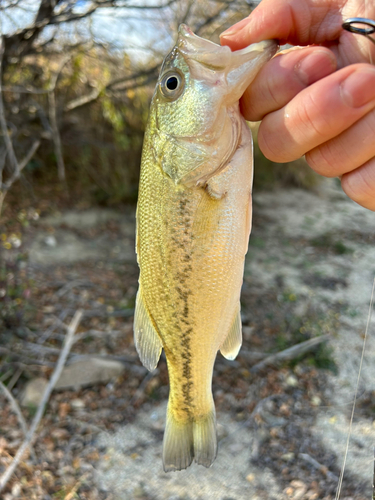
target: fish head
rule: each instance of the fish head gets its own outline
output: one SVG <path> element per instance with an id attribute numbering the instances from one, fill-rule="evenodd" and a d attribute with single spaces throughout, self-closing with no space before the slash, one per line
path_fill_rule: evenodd
<path id="1" fill-rule="evenodd" d="M 151 142 L 154 154 L 162 170 L 177 184 L 183 184 L 191 187 L 203 185 L 207 180 L 225 167 L 239 145 L 241 130 L 238 101 L 263 65 L 274 55 L 278 47 L 276 41 L 271 40 L 258 43 L 233 53 L 228 46 L 221 46 L 197 36 L 186 25 L 180 25 L 176 44 L 164 60 L 151 105 L 152 135 Z"/>

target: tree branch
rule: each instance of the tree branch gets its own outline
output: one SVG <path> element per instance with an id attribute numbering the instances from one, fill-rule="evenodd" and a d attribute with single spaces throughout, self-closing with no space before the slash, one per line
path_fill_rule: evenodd
<path id="1" fill-rule="evenodd" d="M 58 126 L 57 122 L 56 103 L 55 91 L 53 90 L 48 94 L 49 112 L 49 117 L 51 126 L 52 134 L 52 138 L 54 145 L 55 152 L 58 169 L 58 176 L 60 181 L 64 182 L 66 178 L 65 171 L 65 166 L 62 151 L 61 140 Z"/>
<path id="2" fill-rule="evenodd" d="M 27 425 L 25 421 L 19 406 L 17 402 L 11 393 L 5 385 L 0 381 L 0 388 L 9 401 L 12 409 L 16 415 L 18 419 L 21 428 L 23 432 L 24 436 L 26 436 L 28 431 Z"/>
<path id="3" fill-rule="evenodd" d="M 53 373 L 49 382 L 45 390 L 40 404 L 25 439 L 13 459 L 11 463 L 0 478 L 0 493 L 3 491 L 8 482 L 21 460 L 23 455 L 32 443 L 37 429 L 51 394 L 60 376 L 66 361 L 68 355 L 74 341 L 74 335 L 82 317 L 82 310 L 77 310 L 69 326 L 64 345 L 62 349 Z"/>
<path id="4" fill-rule="evenodd" d="M 253 373 L 255 373 L 261 370 L 266 367 L 271 365 L 275 366 L 281 363 L 293 360 L 315 349 L 322 343 L 328 341 L 331 337 L 331 335 L 327 334 L 317 337 L 313 338 L 295 345 L 289 348 L 269 356 L 263 360 L 252 367 L 250 371 Z"/>
<path id="5" fill-rule="evenodd" d="M 12 143 L 9 136 L 5 117 L 3 100 L 2 93 L 2 66 L 4 51 L 4 38 L 2 35 L 0 38 L 0 125 L 2 133 L 6 147 L 8 156 L 10 160 L 11 166 L 16 174 L 19 170 L 19 166 L 15 154 Z M 1 177 L 1 171 L 0 174 Z"/>
<path id="6" fill-rule="evenodd" d="M 161 64 L 157 64 L 150 68 L 137 73 L 112 80 L 108 84 L 101 88 L 95 88 L 88 94 L 72 100 L 65 105 L 64 110 L 65 112 L 74 110 L 92 102 L 99 98 L 100 95 L 107 90 L 126 90 L 134 86 L 139 87 L 148 83 L 152 75 L 152 80 L 156 74 Z M 123 86 L 120 84 L 125 84 L 133 81 L 134 85 Z M 138 80 L 145 77 L 145 81 L 141 83 Z"/>

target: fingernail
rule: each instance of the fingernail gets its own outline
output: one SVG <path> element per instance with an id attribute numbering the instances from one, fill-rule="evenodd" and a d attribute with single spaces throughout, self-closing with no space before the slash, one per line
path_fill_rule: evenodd
<path id="1" fill-rule="evenodd" d="M 370 67 L 363 67 L 358 69 L 349 75 L 341 84 L 341 95 L 344 102 L 349 106 L 355 108 L 361 107 L 375 100 L 375 67 L 368 66 Z"/>
<path id="2" fill-rule="evenodd" d="M 222 33 L 221 32 L 220 38 L 229 38 L 233 36 L 239 32 L 243 27 L 250 23 L 250 18 L 245 18 L 228 29 Z"/>
<path id="3" fill-rule="evenodd" d="M 311 85 L 311 84 L 332 73 L 336 68 L 336 60 L 334 54 L 323 50 L 316 50 L 309 54 L 296 65 L 295 69 L 299 77 L 306 86 Z"/>

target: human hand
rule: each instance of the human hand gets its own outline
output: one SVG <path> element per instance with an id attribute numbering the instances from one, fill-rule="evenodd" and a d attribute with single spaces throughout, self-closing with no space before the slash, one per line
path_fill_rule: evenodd
<path id="1" fill-rule="evenodd" d="M 309 47 L 290 49 L 274 57 L 262 70 L 242 98 L 241 109 L 246 119 L 253 121 L 262 120 L 258 135 L 259 146 L 266 157 L 277 162 L 286 162 L 294 160 L 305 154 L 308 163 L 316 172 L 327 177 L 341 177 L 342 188 L 348 196 L 361 205 L 375 212 L 375 67 L 370 62 L 375 60 L 375 45 L 361 36 L 351 34 L 341 28 L 342 22 L 349 17 L 360 17 L 375 18 L 375 4 L 369 0 L 366 12 L 365 1 L 359 0 L 344 3 L 340 0 L 263 0 L 250 16 L 222 34 L 221 43 L 235 50 L 264 39 L 275 38 L 282 44 L 306 45 L 317 44 Z"/>

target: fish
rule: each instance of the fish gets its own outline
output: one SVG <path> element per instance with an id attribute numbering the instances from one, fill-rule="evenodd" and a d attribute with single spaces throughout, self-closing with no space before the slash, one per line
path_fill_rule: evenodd
<path id="1" fill-rule="evenodd" d="M 195 35 L 187 25 L 180 25 L 176 45 L 164 59 L 151 104 L 143 145 L 136 219 L 136 253 L 140 270 L 134 317 L 134 342 L 141 361 L 148 370 L 155 370 L 163 348 L 168 368 L 170 388 L 163 444 L 163 467 L 166 472 L 186 469 L 194 461 L 209 468 L 217 456 L 216 416 L 211 387 L 214 363 L 219 350 L 225 358 L 232 360 L 237 356 L 242 342 L 240 307 L 240 294 L 252 220 L 253 149 L 251 132 L 240 112 L 239 100 L 260 69 L 277 52 L 277 42 L 273 40 L 264 41 L 235 52 Z"/>

